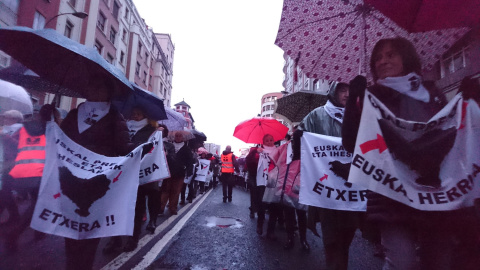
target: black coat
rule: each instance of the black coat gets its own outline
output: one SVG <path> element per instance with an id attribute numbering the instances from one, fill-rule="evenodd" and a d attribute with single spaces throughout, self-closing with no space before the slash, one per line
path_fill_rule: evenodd
<path id="1" fill-rule="evenodd" d="M 193 167 L 194 161 L 193 154 L 192 152 L 186 143 L 185 144 L 178 152 L 174 154 L 174 158 L 170 158 L 172 159 L 172 164 L 169 163 L 169 170 L 170 168 L 171 177 L 176 177 L 185 176 L 186 173 L 188 177 L 189 176 L 192 175 L 193 171 Z M 175 151 L 174 147 L 172 151 Z"/>

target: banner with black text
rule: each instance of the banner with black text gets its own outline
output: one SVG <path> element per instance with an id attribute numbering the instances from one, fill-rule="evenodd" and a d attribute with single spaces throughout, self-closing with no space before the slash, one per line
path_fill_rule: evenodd
<path id="1" fill-rule="evenodd" d="M 77 144 L 67 137 L 55 123 L 49 122 L 47 126 L 46 160 L 37 202 L 31 223 L 33 229 L 46 233 L 74 239 L 84 239 L 124 235 L 132 235 L 135 205 L 139 180 L 139 174 L 142 150 L 143 144 L 124 157 L 108 157 L 94 153 Z"/>
<path id="2" fill-rule="evenodd" d="M 211 161 L 210 160 L 202 159 L 198 159 L 199 163 L 196 167 L 196 173 L 195 180 L 203 182 L 206 182 L 206 179 L 208 174 Z"/>
<path id="3" fill-rule="evenodd" d="M 341 142 L 341 138 L 311 133 L 307 132 L 303 132 L 301 143 L 301 175 L 299 201 L 301 204 L 337 210 L 350 211 L 366 211 L 366 195 L 367 191 L 358 185 L 347 182 L 350 167 L 352 159 L 352 154 L 346 151 L 343 147 Z"/>
<path id="4" fill-rule="evenodd" d="M 480 197 L 479 175 L 480 171 L 480 110 L 477 103 L 472 100 L 463 100 L 460 95 L 455 96 L 444 108 L 426 122 L 419 122 L 409 121 L 396 117 L 392 111 L 371 93 L 367 91 L 363 103 L 363 111 L 350 172 L 349 181 L 363 186 L 368 189 L 420 210 L 431 211 L 444 211 L 473 206 L 474 199 Z"/>

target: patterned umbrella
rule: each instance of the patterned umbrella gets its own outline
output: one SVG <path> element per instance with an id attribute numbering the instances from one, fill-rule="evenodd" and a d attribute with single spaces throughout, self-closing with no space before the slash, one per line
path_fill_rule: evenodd
<path id="1" fill-rule="evenodd" d="M 327 99 L 327 95 L 323 95 L 310 91 L 299 91 L 289 95 L 276 100 L 276 108 L 275 113 L 287 119 L 292 122 L 301 122 L 306 115 L 316 108 L 322 106 L 326 103 Z"/>
<path id="2" fill-rule="evenodd" d="M 288 132 L 288 128 L 275 119 L 268 117 L 255 117 L 253 118 L 242 122 L 236 126 L 233 136 L 241 140 L 246 143 L 252 143 L 259 144 L 263 143 L 263 139 L 264 135 L 268 134 L 272 135 L 275 141 L 282 140 Z"/>
<path id="3" fill-rule="evenodd" d="M 377 41 L 385 38 L 402 37 L 411 41 L 416 48 L 425 69 L 431 69 L 433 65 L 450 46 L 470 29 L 466 28 L 458 28 L 417 33 L 411 33 L 400 27 L 386 16 L 361 0 L 327 0 L 319 1 L 297 0 L 284 0 L 284 4 L 280 24 L 275 43 L 281 48 L 292 58 L 308 77 L 348 82 L 359 74 L 367 74 L 367 77 L 371 78 L 368 67 L 372 50 Z"/>

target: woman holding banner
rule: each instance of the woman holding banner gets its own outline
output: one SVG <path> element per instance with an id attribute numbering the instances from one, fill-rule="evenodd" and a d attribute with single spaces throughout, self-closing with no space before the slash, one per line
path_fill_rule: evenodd
<path id="1" fill-rule="evenodd" d="M 122 115 L 110 104 L 113 86 L 99 74 L 95 78 L 91 78 L 86 90 L 85 95 L 87 101 L 79 105 L 77 109 L 71 110 L 61 124 L 61 128 L 66 135 L 76 143 L 93 152 L 106 156 L 123 156 L 129 153 L 133 148 L 129 138 L 128 128 Z M 101 238 L 78 240 L 65 238 L 66 269 L 74 269 L 85 270 L 92 269 L 96 251 Z"/>
<path id="2" fill-rule="evenodd" d="M 477 269 L 479 264 L 475 260 L 479 253 L 478 222 L 472 207 L 463 208 L 447 211 L 421 211 L 380 194 L 372 192 L 368 195 L 367 212 L 367 219 L 378 223 L 381 229 L 381 239 L 385 249 L 386 257 L 384 269 Z M 394 116 L 403 121 L 420 122 L 427 123 L 446 106 L 446 100 L 441 92 L 421 81 L 421 63 L 413 45 L 404 38 L 381 39 L 373 49 L 370 65 L 375 84 L 367 89 L 366 78 L 359 76 L 351 81 L 349 98 L 347 103 L 342 132 L 343 144 L 346 150 L 352 152 L 357 149 L 356 140 L 361 136 L 360 131 L 377 127 L 376 119 L 361 120 L 362 114 L 366 113 L 367 104 L 370 113 L 371 100 L 377 100 L 374 107 L 385 106 Z M 378 125 L 381 129 L 388 151 L 384 153 L 392 153 L 398 159 L 420 175 L 411 186 L 422 186 L 422 190 L 440 190 L 439 173 L 435 175 L 432 163 L 439 154 L 433 151 L 449 149 L 445 143 L 435 148 L 436 139 L 423 140 L 416 148 L 427 146 L 421 154 L 411 154 L 409 143 L 398 143 L 399 139 L 392 143 L 391 138 L 403 138 L 408 135 L 406 130 L 395 134 L 390 126 L 379 118 Z M 437 129 L 431 135 L 448 137 L 447 130 Z M 366 88 L 369 92 L 363 103 Z M 423 172 L 418 166 L 426 168 Z M 445 167 L 445 162 L 439 164 Z M 364 155 L 368 150 L 362 151 Z M 394 147 L 396 143 L 400 147 Z M 409 164 L 412 160 L 415 164 Z"/>
<path id="3" fill-rule="evenodd" d="M 148 196 L 148 207 L 150 219 L 146 229 L 150 231 L 155 230 L 160 198 L 160 190 L 157 182 L 154 182 L 138 186 L 135 210 L 133 236 L 127 238 L 128 240 L 123 249 L 126 253 L 135 250 L 138 244 L 139 239 L 143 222 L 143 218 L 146 212 L 146 199 Z M 147 142 L 149 138 L 156 129 L 158 125 L 156 121 L 150 120 L 146 117 L 145 113 L 139 108 L 133 108 L 130 118 L 126 123 L 129 131 L 129 136 L 131 141 L 135 147 Z M 122 241 L 120 236 L 116 236 L 111 238 L 102 251 L 107 254 L 112 252 L 122 245 Z"/>

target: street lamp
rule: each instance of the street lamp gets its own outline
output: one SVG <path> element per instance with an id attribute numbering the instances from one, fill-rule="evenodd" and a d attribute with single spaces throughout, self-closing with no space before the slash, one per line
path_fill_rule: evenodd
<path id="1" fill-rule="evenodd" d="M 81 19 L 87 18 L 88 14 L 84 12 L 74 12 L 72 13 L 62 13 L 58 14 L 51 18 L 45 23 L 45 27 L 54 19 L 60 16 L 65 15 L 72 15 Z"/>

